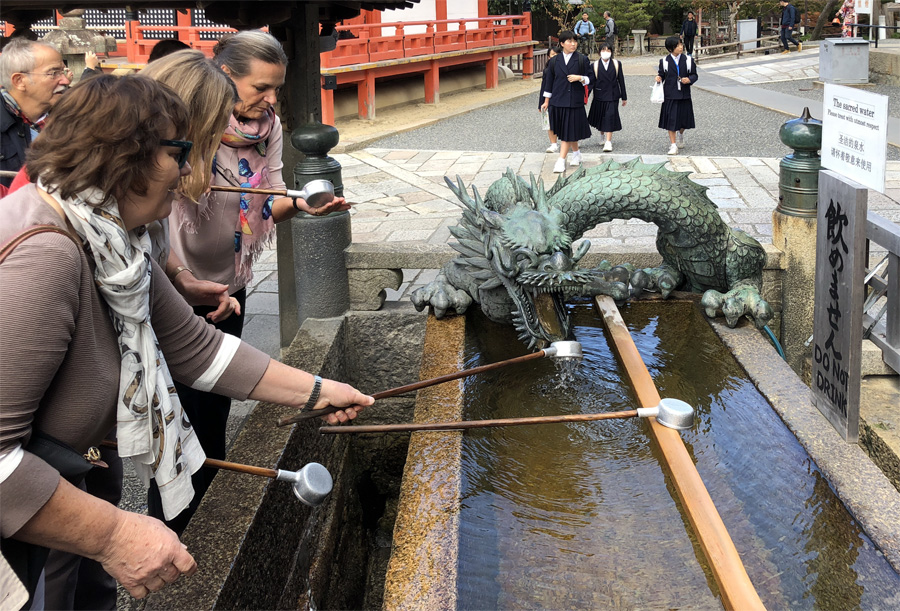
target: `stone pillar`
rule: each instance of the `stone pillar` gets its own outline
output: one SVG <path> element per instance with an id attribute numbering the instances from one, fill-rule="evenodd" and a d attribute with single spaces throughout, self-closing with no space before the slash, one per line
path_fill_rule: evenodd
<path id="1" fill-rule="evenodd" d="M 79 80 L 85 67 L 84 56 L 86 52 L 92 51 L 98 54 L 117 50 L 116 40 L 111 36 L 105 36 L 86 28 L 83 8 L 66 12 L 60 20 L 58 29 L 49 31 L 41 41 L 54 45 L 59 51 L 69 68 L 73 73 L 75 81 Z"/>
<path id="2" fill-rule="evenodd" d="M 809 384 L 809 371 L 805 364 L 811 353 L 806 341 L 812 334 L 815 291 L 816 239 L 816 219 L 818 186 L 818 171 L 821 166 L 817 152 L 821 145 L 821 122 L 813 119 L 806 108 L 801 118 L 786 121 L 779 134 L 783 143 L 795 150 L 781 161 L 780 170 L 779 202 L 773 214 L 773 245 L 782 251 L 783 279 L 782 321 L 780 337 L 788 365 Z"/>
<path id="3" fill-rule="evenodd" d="M 645 54 L 644 45 L 644 38 L 647 34 L 647 30 L 632 30 L 632 33 L 635 38 L 635 43 L 632 52 L 641 55 Z"/>

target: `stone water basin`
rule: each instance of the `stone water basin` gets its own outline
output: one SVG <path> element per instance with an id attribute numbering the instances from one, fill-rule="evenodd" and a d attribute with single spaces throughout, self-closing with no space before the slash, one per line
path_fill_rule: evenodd
<path id="1" fill-rule="evenodd" d="M 422 604 L 461 609 L 564 608 L 722 608 L 716 584 L 675 497 L 672 486 L 641 420 L 629 420 L 472 430 L 462 433 L 415 433 L 411 440 L 385 593 L 385 608 L 422 608 Z M 661 396 L 686 400 L 697 409 L 696 427 L 681 434 L 767 609 L 883 609 L 900 607 L 900 576 L 835 494 L 825 476 L 691 302 L 630 303 L 621 311 Z M 605 337 L 600 317 L 587 304 L 574 306 L 575 332 L 586 356 L 574 379 L 563 384 L 554 362 L 545 359 L 472 377 L 459 385 L 460 400 L 445 388 L 437 398 L 420 393 L 419 400 L 440 404 L 417 408 L 417 421 L 452 419 L 456 409 L 464 419 L 495 418 L 627 410 L 639 407 Z M 469 367 L 511 358 L 525 352 L 511 330 L 474 315 L 467 318 L 461 366 Z"/>

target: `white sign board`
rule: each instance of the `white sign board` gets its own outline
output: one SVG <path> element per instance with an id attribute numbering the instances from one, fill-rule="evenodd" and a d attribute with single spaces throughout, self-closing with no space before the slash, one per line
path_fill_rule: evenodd
<path id="1" fill-rule="evenodd" d="M 856 0 L 855 5 L 855 11 L 857 15 L 863 14 L 872 15 L 872 12 L 874 0 Z"/>
<path id="2" fill-rule="evenodd" d="M 822 166 L 832 170 L 865 186 L 884 193 L 885 187 L 886 157 L 888 114 L 888 96 L 873 93 L 849 87 L 824 83 L 822 148 L 821 153 Z"/>

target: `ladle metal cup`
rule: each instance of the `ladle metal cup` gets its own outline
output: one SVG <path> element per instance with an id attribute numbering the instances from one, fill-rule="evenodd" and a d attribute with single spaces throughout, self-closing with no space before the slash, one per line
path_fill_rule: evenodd
<path id="1" fill-rule="evenodd" d="M 221 185 L 214 185 L 209 188 L 214 191 L 271 195 L 305 200 L 310 207 L 317 208 L 325 205 L 334 199 L 334 186 L 329 180 L 317 179 L 309 182 L 300 190 L 286 190 L 251 188 Z"/>
<path id="2" fill-rule="evenodd" d="M 326 434 L 405 432 L 455 430 L 482 428 L 591 421 L 640 417 L 655 417 L 658 423 L 669 428 L 680 430 L 690 428 L 693 424 L 694 409 L 688 404 L 676 399 L 662 399 L 657 407 L 597 414 L 579 414 L 552 416 L 450 422 L 379 425 L 328 426 L 319 427 L 319 433 Z"/>
<path id="3" fill-rule="evenodd" d="M 290 482 L 295 495 L 301 502 L 311 507 L 315 507 L 321 504 L 333 488 L 333 479 L 327 469 L 319 463 L 311 462 L 298 471 L 277 470 L 208 458 L 204 461 L 203 466 L 265 477 L 282 481 Z M 117 449 L 117 443 L 109 440 L 103 440 L 100 445 L 111 448 Z"/>
<path id="4" fill-rule="evenodd" d="M 576 341 L 559 341 L 552 343 L 549 347 L 534 353 L 437 377 L 376 393 L 372 395 L 376 400 L 394 396 L 480 373 L 500 368 L 508 365 L 546 357 L 558 359 L 579 360 L 583 358 L 582 345 Z M 328 407 L 316 410 L 303 411 L 293 416 L 281 419 L 276 423 L 279 427 L 337 412 L 344 408 L 329 406 Z"/>

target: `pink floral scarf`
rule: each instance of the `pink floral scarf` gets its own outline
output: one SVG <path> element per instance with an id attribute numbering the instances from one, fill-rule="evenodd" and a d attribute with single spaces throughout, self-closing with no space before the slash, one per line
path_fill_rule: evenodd
<path id="1" fill-rule="evenodd" d="M 223 167 L 214 159 L 213 175 L 221 176 L 229 185 L 250 188 L 270 188 L 267 153 L 269 139 L 275 120 L 274 110 L 270 109 L 261 119 L 242 122 L 232 115 L 228 127 L 222 137 L 220 147 L 236 148 L 238 161 L 237 167 Z M 252 266 L 274 234 L 275 226 L 272 216 L 272 203 L 276 196 L 256 194 L 240 193 L 240 210 L 234 237 L 235 261 L 235 280 L 238 285 L 246 285 L 252 278 Z M 198 233 L 203 220 L 209 217 L 209 198 L 232 195 L 208 193 L 197 204 L 184 197 L 178 197 L 175 202 L 176 223 L 188 233 Z"/>

